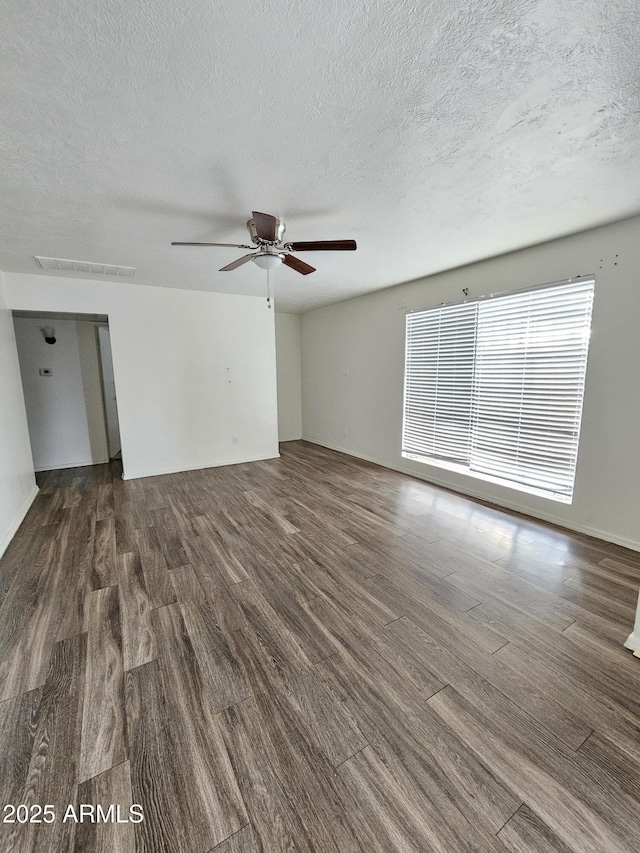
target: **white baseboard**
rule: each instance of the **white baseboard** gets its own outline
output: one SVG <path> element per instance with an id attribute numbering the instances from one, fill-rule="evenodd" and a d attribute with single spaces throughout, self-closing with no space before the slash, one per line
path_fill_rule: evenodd
<path id="1" fill-rule="evenodd" d="M 104 464 L 110 461 L 107 457 L 103 459 L 91 460 L 80 462 L 74 462 L 38 467 L 34 469 L 36 473 L 45 471 L 56 470 L 63 470 L 71 468 L 92 466 L 93 465 Z"/>
<path id="2" fill-rule="evenodd" d="M 19 528 L 26 515 L 39 491 L 39 488 L 34 483 L 32 490 L 11 524 L 6 534 L 0 542 L 0 556 L 1 558 Z"/>
<path id="3" fill-rule="evenodd" d="M 196 470 L 203 470 L 209 468 L 221 467 L 229 465 L 242 464 L 257 461 L 279 458 L 281 454 L 275 453 L 276 454 L 260 455 L 253 457 L 232 458 L 225 460 L 212 462 L 185 467 L 179 467 L 154 471 L 144 472 L 140 472 L 132 474 L 123 472 L 122 477 L 123 480 L 137 479 Z"/>
<path id="4" fill-rule="evenodd" d="M 507 500 L 501 500 L 499 504 L 496 500 L 472 489 L 463 490 L 437 478 L 424 476 L 401 466 L 392 465 L 370 456 L 314 438 L 307 436 L 303 436 L 303 440 L 379 465 L 383 467 L 432 484 L 454 492 L 515 511 L 524 515 L 548 522 L 562 528 L 585 534 L 598 539 L 620 545 L 631 550 L 640 551 L 640 540 L 634 540 L 619 536 L 590 526 L 577 523 L 569 524 L 566 519 L 560 519 L 551 513 L 540 512 Z"/>

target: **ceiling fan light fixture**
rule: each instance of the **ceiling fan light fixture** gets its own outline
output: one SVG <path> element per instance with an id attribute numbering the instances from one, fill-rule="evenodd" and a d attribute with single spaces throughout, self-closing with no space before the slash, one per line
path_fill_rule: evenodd
<path id="1" fill-rule="evenodd" d="M 172 246 L 215 246 L 251 249 L 258 250 L 241 257 L 222 267 L 219 272 L 233 271 L 251 260 L 262 269 L 268 272 L 283 264 L 300 274 L 307 275 L 316 271 L 314 267 L 302 261 L 290 252 L 301 251 L 333 251 L 356 250 L 356 240 L 308 241 L 291 243 L 283 241 L 286 225 L 284 221 L 269 214 L 253 211 L 253 217 L 247 223 L 253 245 L 247 245 L 205 242 L 173 242 Z"/>
<path id="2" fill-rule="evenodd" d="M 261 254 L 253 256 L 251 259 L 254 263 L 263 269 L 268 270 L 274 269 L 282 263 L 282 257 L 278 254 Z"/>

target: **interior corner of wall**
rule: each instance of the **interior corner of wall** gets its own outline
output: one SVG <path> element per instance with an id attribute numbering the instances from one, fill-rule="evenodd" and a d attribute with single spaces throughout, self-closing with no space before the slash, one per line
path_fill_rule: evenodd
<path id="1" fill-rule="evenodd" d="M 39 487 L 34 483 L 25 501 L 19 510 L 0 542 L 0 559 L 14 537 L 32 505 L 39 492 Z"/>

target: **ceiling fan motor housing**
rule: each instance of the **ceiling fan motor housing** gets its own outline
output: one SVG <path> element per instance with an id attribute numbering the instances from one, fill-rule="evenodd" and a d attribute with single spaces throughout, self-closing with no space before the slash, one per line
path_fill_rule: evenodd
<path id="1" fill-rule="evenodd" d="M 248 219 L 247 226 L 253 243 L 257 245 L 264 244 L 276 245 L 282 242 L 286 228 L 284 220 L 276 219 L 276 240 L 272 242 L 259 238 L 255 226 L 253 219 Z"/>

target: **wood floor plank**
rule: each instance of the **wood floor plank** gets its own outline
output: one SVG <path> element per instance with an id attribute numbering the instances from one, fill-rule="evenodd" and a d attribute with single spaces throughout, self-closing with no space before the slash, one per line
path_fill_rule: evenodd
<path id="1" fill-rule="evenodd" d="M 497 513 L 485 506 L 473 505 L 462 506 L 453 496 L 440 494 L 435 497 L 428 513 L 419 515 L 413 529 L 415 535 L 428 541 L 443 540 L 454 543 L 470 553 L 491 562 L 504 557 L 511 552 L 514 540 L 518 534 L 518 520 L 503 513 Z"/>
<path id="2" fill-rule="evenodd" d="M 613 739 L 598 731 L 594 731 L 580 747 L 580 752 L 591 759 L 593 763 L 607 771 L 611 777 L 617 780 L 625 792 L 640 802 L 640 758 L 629 753 L 622 747 L 616 744 Z"/>
<path id="3" fill-rule="evenodd" d="M 375 569 L 371 574 L 383 574 L 392 567 L 402 563 L 420 570 L 433 577 L 444 577 L 452 572 L 452 566 L 448 563 L 440 564 L 436 561 L 430 559 L 430 547 L 431 543 L 410 533 L 401 536 L 369 538 L 365 543 L 359 543 L 364 557 Z"/>
<path id="4" fill-rule="evenodd" d="M 16 586 L 19 590 L 22 586 L 20 580 L 33 564 L 42 546 L 41 535 L 54 534 L 54 530 L 44 530 L 40 527 L 38 535 L 33 535 L 23 532 L 22 526 L 18 533 L 9 544 L 0 561 L 0 619 L 3 613 L 2 606 L 6 596 L 16 577 L 20 573 Z M 0 632 L 4 624 L 0 623 Z M 5 612 L 3 622 L 7 615 Z"/>
<path id="5" fill-rule="evenodd" d="M 170 571 L 178 602 L 195 601 L 199 603 L 205 603 L 218 630 L 225 634 L 231 633 L 247 625 L 246 618 L 233 595 L 227 588 L 211 585 L 209 575 L 198 574 L 197 569 L 191 566 L 185 566 Z"/>
<path id="6" fill-rule="evenodd" d="M 246 816 L 220 733 L 219 711 L 247 698 L 250 694 L 241 672 L 230 652 L 224 637 L 206 617 L 208 611 L 198 610 L 198 602 L 190 601 L 163 607 L 153 612 L 153 618 L 158 640 L 159 662 L 168 708 L 182 727 L 181 740 L 201 772 L 195 781 L 202 792 L 203 807 L 209 811 L 213 819 L 211 830 L 217 837 L 217 843 L 246 823 Z"/>
<path id="7" fill-rule="evenodd" d="M 528 805 L 523 804 L 514 815 L 499 832 L 498 836 L 512 853 L 571 853 L 571 849 L 558 838 L 543 822 Z"/>
<path id="8" fill-rule="evenodd" d="M 161 513 L 154 513 L 156 528 L 164 532 L 171 531 L 175 533 L 175 543 L 181 542 L 182 538 L 198 535 L 198 530 L 195 523 L 195 517 L 201 512 L 198 503 L 182 488 L 180 491 L 169 491 L 165 496 L 164 500 L 165 506 Z M 179 567 L 182 555 L 180 550 L 166 550 L 167 561 L 171 568 Z M 163 536 L 165 540 L 169 537 Z"/>
<path id="9" fill-rule="evenodd" d="M 526 735 L 526 729 L 520 724 L 515 737 L 510 727 L 514 714 L 499 713 L 495 707 L 490 717 L 467 702 L 453 687 L 448 686 L 427 701 L 450 728 L 457 732 L 500 779 L 509 779 L 509 785 L 522 800 L 527 802 L 551 829 L 570 849 L 584 853 L 600 853 L 605 850 L 615 853 L 626 853 L 640 842 L 640 827 L 637 820 L 637 805 L 619 790 L 607 795 L 597 782 L 598 773 L 595 765 L 581 771 L 577 753 L 570 758 L 566 753 L 560 761 L 556 745 L 534 735 Z M 572 775 L 572 785 L 566 785 L 568 775 Z"/>
<path id="10" fill-rule="evenodd" d="M 522 661 L 526 656 L 526 666 L 529 676 L 537 682 L 545 685 L 546 693 L 567 708 L 579 710 L 580 716 L 595 728 L 601 731 L 616 744 L 640 761 L 640 720 L 636 715 L 617 705 L 615 701 L 599 691 L 595 685 L 597 678 L 589 682 L 585 682 L 558 666 L 554 657 L 546 652 L 514 643 L 509 643 L 497 652 L 495 656 L 508 662 L 514 668 L 522 665 Z"/>
<path id="11" fill-rule="evenodd" d="M 184 566 L 176 569 L 169 570 L 169 572 L 175 595 L 176 601 L 180 602 L 187 601 L 205 601 L 206 599 L 204 591 L 192 566 Z"/>
<path id="12" fill-rule="evenodd" d="M 193 565 L 197 572 L 209 577 L 214 586 L 224 586 L 228 584 L 233 584 L 247 580 L 249 576 L 233 550 L 222 540 L 218 537 L 214 537 L 203 521 L 200 535 L 196 537 L 186 538 L 183 541 L 186 557 L 185 564 Z M 197 524 L 201 519 L 196 519 Z"/>
<path id="13" fill-rule="evenodd" d="M 392 607 L 398 616 L 410 616 L 418 625 L 428 627 L 429 631 L 446 645 L 455 645 L 465 643 L 474 648 L 480 653 L 492 654 L 509 641 L 491 627 L 470 619 L 466 614 L 453 613 L 430 598 L 427 591 L 419 584 L 406 581 L 392 581 L 384 576 L 377 576 L 366 581 L 363 585 Z"/>
<path id="14" fill-rule="evenodd" d="M 258 591 L 247 583 L 235 588 L 250 626 L 229 636 L 231 648 L 243 670 L 245 678 L 255 696 L 268 694 L 278 706 L 283 717 L 293 712 L 300 715 L 306 722 L 318 745 L 335 767 L 364 746 L 367 742 L 350 714 L 318 676 L 299 646 Z"/>
<path id="15" fill-rule="evenodd" d="M 612 575 L 627 582 L 627 580 L 635 584 L 640 583 L 640 560 L 630 555 L 627 550 L 624 558 L 617 553 L 615 556 L 609 555 L 598 562 L 597 566 L 602 568 Z"/>
<path id="16" fill-rule="evenodd" d="M 288 535 L 275 533 L 273 527 L 263 518 L 252 515 L 245 509 L 233 510 L 233 516 L 239 525 L 232 538 L 228 538 L 223 547 L 223 560 L 225 553 L 233 556 L 232 566 L 226 568 L 227 572 L 231 571 L 228 576 L 228 583 L 240 582 L 248 578 L 252 559 L 258 558 L 276 563 L 283 558 L 295 562 L 305 559 L 307 555 L 300 548 L 298 542 L 301 534 Z M 245 564 L 248 559 L 249 565 Z"/>
<path id="17" fill-rule="evenodd" d="M 573 580 L 582 580 L 586 585 L 591 587 L 595 590 L 601 590 L 628 603 L 629 599 L 633 600 L 640 584 L 637 568 L 634 572 L 630 567 L 620 563 L 616 563 L 616 569 L 607 568 L 605 559 L 596 564 L 590 563 L 580 567 L 579 572 L 573 572 Z"/>
<path id="18" fill-rule="evenodd" d="M 159 661 L 153 661 L 128 672 L 125 676 L 132 790 L 134 801 L 143 805 L 145 820 L 135 825 L 136 851 L 183 853 L 209 850 L 246 825 L 248 821 L 219 728 L 214 717 L 201 715 L 208 708 L 200 700 L 193 673 L 188 670 L 179 673 L 174 658 L 162 674 Z M 170 680 L 178 677 L 194 691 L 180 694 Z M 166 609 L 178 610 L 176 605 L 168 605 Z"/>
<path id="19" fill-rule="evenodd" d="M 318 628 L 301 606 L 278 579 L 277 568 L 269 563 L 256 560 L 251 570 L 251 576 L 256 586 L 269 604 L 289 631 L 293 634 L 309 660 L 313 663 L 323 659 L 335 651 L 335 647 L 322 631 Z M 316 587 L 318 595 L 320 590 Z"/>
<path id="20" fill-rule="evenodd" d="M 343 764 L 337 771 L 356 801 L 363 809 L 376 838 L 375 850 L 384 851 L 416 851 L 428 850 L 437 853 L 460 853 L 464 851 L 492 851 L 499 853 L 504 849 L 494 834 L 481 825 L 475 817 L 471 819 L 457 808 L 455 801 L 430 784 L 423 775 L 423 785 L 418 784 L 415 777 L 408 774 L 391 749 L 382 748 L 380 756 L 373 747 L 369 746 Z"/>
<path id="21" fill-rule="evenodd" d="M 365 850 L 380 851 L 374 835 L 357 806 L 320 749 L 301 715 L 274 706 L 267 695 L 259 693 L 256 697 L 237 704 L 223 712 L 223 733 L 255 835 L 258 849 L 262 851 L 322 851 L 328 853 Z"/>
<path id="22" fill-rule="evenodd" d="M 375 588 L 368 584 L 369 578 L 362 581 L 353 577 L 351 573 L 340 574 L 335 563 L 316 565 L 312 560 L 307 567 L 307 577 L 315 586 L 318 593 L 323 595 L 341 609 L 373 627 L 381 627 L 397 618 L 402 613 L 376 592 Z"/>
<path id="23" fill-rule="evenodd" d="M 557 593 L 561 598 L 573 603 L 586 610 L 600 615 L 618 622 L 633 621 L 637 600 L 632 590 L 628 588 L 619 590 L 617 596 L 613 591 L 595 587 L 595 583 L 590 583 L 585 573 L 580 576 L 574 576 L 567 579 Z"/>
<path id="24" fill-rule="evenodd" d="M 295 520 L 296 524 L 308 530 L 307 522 L 312 516 L 314 528 L 331 526 L 332 536 L 345 535 L 344 544 L 347 545 L 348 529 L 353 522 L 353 518 L 348 516 L 346 503 L 334 494 L 329 494 L 316 483 L 307 479 L 296 479 L 295 485 L 289 477 L 279 493 L 275 503 L 279 510 L 288 517 Z"/>
<path id="25" fill-rule="evenodd" d="M 116 552 L 117 556 L 127 553 L 134 552 L 137 546 L 137 541 L 135 535 L 135 529 L 132 518 L 129 514 L 129 510 L 130 502 L 117 500 L 116 505 L 116 520 L 115 524 L 116 540 Z"/>
<path id="26" fill-rule="evenodd" d="M 62 507 L 65 509 L 73 508 L 79 505 L 82 499 L 82 494 L 78 487 L 82 481 L 80 477 L 74 477 L 70 484 L 65 489 L 65 499 Z"/>
<path id="27" fill-rule="evenodd" d="M 306 603 L 305 608 L 320 627 L 332 641 L 335 654 L 326 659 L 327 667 L 331 668 L 333 658 L 341 655 L 334 662 L 338 666 L 344 665 L 346 655 L 351 668 L 358 666 L 373 681 L 380 678 L 380 688 L 386 688 L 397 703 L 406 703 L 421 706 L 424 701 L 444 686 L 446 682 L 441 681 L 428 666 L 413 662 L 407 664 L 402 656 L 395 651 L 385 633 L 373 629 L 365 623 L 347 615 L 325 596 L 319 596 Z M 320 672 L 324 672 L 326 668 L 321 661 L 315 667 Z M 342 699 L 348 704 L 349 690 Z"/>
<path id="28" fill-rule="evenodd" d="M 142 805 L 145 819 L 141 824 L 134 827 L 137 852 L 152 853 L 166 850 L 172 853 L 191 853 L 195 843 L 201 850 L 204 846 L 200 827 L 194 828 L 189 797 L 182 803 L 178 784 L 184 781 L 177 775 L 182 765 L 181 757 L 166 709 L 166 704 L 157 660 L 129 671 L 125 675 L 125 692 L 130 751 L 130 773 L 133 800 Z"/>
<path id="29" fill-rule="evenodd" d="M 636 689 L 640 692 L 640 669 L 637 665 L 637 661 L 622 644 L 623 637 L 617 642 L 604 638 L 588 626 L 583 625 L 576 621 L 569 626 L 563 633 L 566 638 L 570 638 L 573 644 L 582 648 L 584 655 L 598 662 L 598 666 L 624 676 L 629 686 L 635 685 Z"/>
<path id="30" fill-rule="evenodd" d="M 231 652 L 226 638 L 218 629 L 206 604 L 191 600 L 160 608 L 153 613 L 153 624 L 161 666 L 167 678 L 174 680 L 176 693 L 181 690 L 198 691 L 193 700 L 205 706 L 209 715 L 214 716 L 225 708 L 252 695 L 240 667 Z M 180 681 L 189 675 L 191 680 Z"/>
<path id="31" fill-rule="evenodd" d="M 68 570 L 66 578 L 65 606 L 60 609 L 58 622 L 57 639 L 61 641 L 83 631 L 85 597 L 91 589 L 91 576 L 96 524 L 93 501 L 86 507 L 78 504 L 64 512 L 68 513 L 69 541 Z"/>
<path id="32" fill-rule="evenodd" d="M 527 543 L 520 543 L 509 556 L 496 561 L 494 565 L 502 567 L 517 576 L 551 592 L 555 592 L 560 586 L 563 581 L 573 576 L 579 569 L 569 561 L 568 555 L 550 546 L 546 548 L 539 546 L 536 550 Z"/>
<path id="33" fill-rule="evenodd" d="M 553 629 L 562 630 L 574 621 L 575 614 L 570 605 L 562 599 L 545 589 L 539 588 L 502 567 L 473 557 L 457 546 L 451 543 L 433 543 L 432 549 L 439 548 L 443 558 L 448 559 L 455 572 L 447 577 L 448 582 L 462 591 L 475 591 L 485 601 L 489 598 L 518 607 L 522 601 L 527 601 L 527 613 L 534 616 Z"/>
<path id="34" fill-rule="evenodd" d="M 214 848 L 210 853 L 259 853 L 259 850 L 252 827 L 247 825 Z"/>
<path id="35" fill-rule="evenodd" d="M 348 575 L 358 581 L 368 578 L 375 573 L 376 569 L 369 566 L 363 567 L 361 560 L 357 559 L 357 551 L 351 557 L 351 548 L 358 544 L 355 540 L 347 547 L 336 543 L 329 537 L 316 536 L 305 531 L 301 532 L 289 538 L 286 543 L 291 550 L 293 557 L 293 562 L 302 562 L 309 561 L 323 568 L 328 568 L 338 565 L 342 566 L 342 575 L 346 577 Z"/>
<path id="36" fill-rule="evenodd" d="M 85 696 L 82 726 L 80 760 L 77 781 L 83 782 L 124 761 L 126 757 L 122 637 L 120 618 L 118 587 L 112 586 L 92 593 L 88 596 L 85 611 L 85 629 L 87 633 L 87 659 L 85 685 Z"/>
<path id="37" fill-rule="evenodd" d="M 312 577 L 317 564 L 310 560 L 299 562 L 293 562 L 293 558 L 288 560 L 284 558 L 276 561 L 264 558 L 260 555 L 255 555 L 251 561 L 247 560 L 247 569 L 253 576 L 253 568 L 256 563 L 260 565 L 267 562 L 274 577 L 279 581 L 289 594 L 298 604 L 302 604 L 317 596 L 321 592 L 313 582 Z"/>
<path id="38" fill-rule="evenodd" d="M 332 838 L 327 826 L 310 842 L 308 828 L 315 816 L 315 802 L 308 796 L 306 780 L 300 776 L 296 763 L 288 759 L 290 749 L 285 742 L 283 752 L 277 751 L 272 744 L 268 729 L 253 699 L 231 706 L 222 714 L 223 724 L 222 730 L 239 786 L 261 850 L 291 850 L 312 851 L 315 845 L 320 850 L 326 836 Z M 289 777 L 301 790 L 300 802 L 295 803 L 283 781 L 280 767 L 283 763 L 286 767 Z M 328 850 L 336 850 L 330 839 L 326 845 Z"/>
<path id="39" fill-rule="evenodd" d="M 59 642 L 54 647 L 34 725 L 32 751 L 24 785 L 19 801 L 29 806 L 33 804 L 52 804 L 57 818 L 52 824 L 38 823 L 14 826 L 6 849 L 30 853 L 58 850 L 74 850 L 75 822 L 64 822 L 63 818 L 69 805 L 77 807 L 77 781 L 83 706 L 86 657 L 86 635 L 79 634 Z"/>
<path id="40" fill-rule="evenodd" d="M 96 520 L 99 521 L 113 518 L 115 514 L 113 487 L 112 482 L 106 482 L 98 485 L 98 491 L 96 509 Z"/>
<path id="41" fill-rule="evenodd" d="M 274 523 L 283 533 L 288 535 L 299 532 L 299 529 L 284 516 L 274 510 L 272 505 L 266 502 L 258 495 L 254 491 L 248 490 L 243 493 L 246 500 L 254 508 L 259 510 L 269 518 L 273 520 Z"/>
<path id="42" fill-rule="evenodd" d="M 324 501 L 314 502 L 307 491 L 304 497 L 298 498 L 289 494 L 285 502 L 288 516 L 297 527 L 299 531 L 313 538 L 326 538 L 330 539 L 332 546 L 338 548 L 347 548 L 358 540 L 350 533 L 344 516 L 340 519 L 336 519 L 336 513 L 326 513 Z M 316 509 L 311 508 L 314 503 Z"/>
<path id="43" fill-rule="evenodd" d="M 13 698 L 0 702 L 0 801 L 1 805 L 20 803 L 33 749 L 33 743 L 37 721 L 37 712 L 41 699 L 41 689 L 37 689 Z M 9 834 L 8 825 L 0 822 L 0 843 L 3 849 L 10 849 L 3 839 Z"/>
<path id="44" fill-rule="evenodd" d="M 551 635 L 546 627 L 533 617 L 529 617 L 506 606 L 491 604 L 483 604 L 471 611 L 470 617 L 490 626 L 511 641 L 513 648 L 504 650 L 505 657 L 514 654 L 521 658 L 526 648 L 527 658 L 541 659 L 562 673 L 578 692 L 585 688 L 599 694 L 601 701 L 613 701 L 611 707 L 620 706 L 617 710 L 626 709 L 636 720 L 640 712 L 640 697 L 634 685 L 621 678 L 596 655 L 585 658 L 579 644 L 572 641 L 571 637 L 559 632 Z"/>
<path id="45" fill-rule="evenodd" d="M 64 612 L 63 601 L 67 593 L 65 567 L 68 526 L 60 529 L 60 535 L 52 538 L 42 546 L 31 571 L 21 584 L 10 590 L 0 612 L 2 620 L 2 641 L 0 645 L 3 659 L 0 665 L 0 700 L 34 689 L 43 684 L 46 676 L 51 652 L 60 630 L 60 614 Z"/>
<path id="46" fill-rule="evenodd" d="M 162 535 L 156 530 L 152 528 L 146 528 L 142 530 L 137 530 L 135 535 L 138 543 L 138 552 L 142 566 L 148 598 L 152 609 L 175 602 L 175 593 L 168 570 L 168 566 L 162 548 Z"/>
<path id="47" fill-rule="evenodd" d="M 423 665 L 408 664 L 382 641 L 363 643 L 361 638 L 348 634 L 348 627 L 340 624 L 342 617 L 327 603 L 317 598 L 308 605 L 327 628 L 339 637 L 342 645 L 341 652 L 317 665 L 317 669 L 352 713 L 370 744 L 379 752 L 389 750 L 402 757 L 405 773 L 421 785 L 426 782 L 468 811 L 474 812 L 479 823 L 495 833 L 519 805 L 509 792 L 495 780 L 458 739 L 446 730 L 423 703 L 445 685 Z"/>
<path id="48" fill-rule="evenodd" d="M 174 534 L 169 530 L 165 530 L 159 537 L 160 546 L 168 568 L 178 568 L 189 563 L 189 560 L 185 549 L 183 540 L 177 532 Z"/>
<path id="49" fill-rule="evenodd" d="M 133 803 L 129 762 L 125 761 L 78 785 L 78 803 L 95 807 L 100 806 L 107 820 L 85 820 L 77 826 L 73 853 L 136 853 L 134 826 L 130 818 L 138 819 L 139 811 L 130 812 L 130 808 Z M 111 817 L 110 808 L 115 817 Z"/>
<path id="50" fill-rule="evenodd" d="M 466 584 L 457 585 L 455 571 L 443 578 L 426 573 L 422 568 L 415 567 L 410 564 L 399 562 L 386 569 L 383 573 L 388 578 L 412 589 L 416 588 L 415 584 L 425 588 L 430 600 L 446 608 L 452 612 L 464 612 L 480 604 L 482 600 L 475 591 Z M 431 550 L 443 545 L 439 542 L 428 545 Z M 453 569 L 456 563 L 449 563 L 449 567 Z M 453 579 L 453 584 L 449 579 Z M 569 624 L 569 620 L 564 624 Z"/>
<path id="51" fill-rule="evenodd" d="M 410 661 L 426 661 L 443 684 L 450 684 L 465 695 L 471 696 L 485 692 L 485 683 L 497 689 L 517 705 L 530 714 L 572 749 L 577 749 L 591 733 L 593 727 L 565 704 L 556 701 L 548 694 L 548 680 L 540 681 L 519 664 L 510 667 L 504 658 L 497 655 L 478 655 L 473 648 L 462 645 L 450 651 L 406 617 L 388 625 L 385 632 L 395 643 L 398 650 Z"/>
<path id="52" fill-rule="evenodd" d="M 91 565 L 91 589 L 95 590 L 117 584 L 116 565 L 116 544 L 115 519 L 111 516 L 106 518 L 97 519 L 95 527 L 94 547 Z"/>
<path id="53" fill-rule="evenodd" d="M 203 585 L 205 589 L 205 596 L 209 607 L 214 616 L 216 624 L 221 632 L 228 634 L 245 627 L 247 623 L 245 615 L 232 594 L 232 588 L 213 588 L 208 585 L 205 578 Z"/>
<path id="54" fill-rule="evenodd" d="M 119 585 L 119 600 L 122 635 L 124 670 L 129 670 L 153 660 L 156 656 L 156 646 L 151 621 L 151 608 L 146 589 L 140 558 L 134 552 L 118 555 L 117 566 Z"/>

